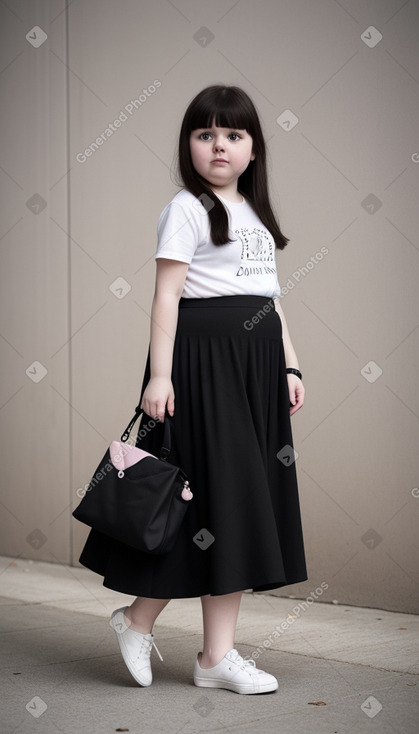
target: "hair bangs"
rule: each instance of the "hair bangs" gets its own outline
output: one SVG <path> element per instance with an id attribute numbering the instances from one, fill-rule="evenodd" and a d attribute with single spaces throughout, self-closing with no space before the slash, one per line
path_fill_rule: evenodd
<path id="1" fill-rule="evenodd" d="M 218 93 L 200 100 L 200 103 L 196 106 L 190 119 L 190 132 L 196 129 L 206 128 L 210 128 L 214 122 L 216 127 L 246 130 L 249 134 L 253 134 L 249 131 L 250 116 L 247 109 L 243 106 L 243 102 L 233 94 L 220 94 Z"/>

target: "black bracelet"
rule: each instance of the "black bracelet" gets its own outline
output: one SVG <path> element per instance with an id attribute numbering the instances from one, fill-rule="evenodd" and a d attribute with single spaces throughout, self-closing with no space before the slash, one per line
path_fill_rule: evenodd
<path id="1" fill-rule="evenodd" d="M 301 381 L 302 379 L 302 374 L 298 369 L 292 368 L 286 368 L 286 373 L 295 374 Z"/>

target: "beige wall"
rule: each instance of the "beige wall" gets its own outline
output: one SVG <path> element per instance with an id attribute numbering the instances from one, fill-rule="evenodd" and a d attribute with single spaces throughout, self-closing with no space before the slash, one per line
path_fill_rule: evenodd
<path id="1" fill-rule="evenodd" d="M 419 151 L 417 138 L 419 67 L 417 48 L 419 3 L 399 0 L 260 2 L 121 2 L 101 0 L 41 2 L 18 0 L 0 4 L 2 119 L 1 323 L 2 381 L 0 401 L 2 482 L 0 552 L 12 559 L 29 558 L 76 565 L 88 530 L 71 518 L 78 488 L 88 482 L 108 443 L 123 431 L 137 402 L 145 363 L 155 267 L 156 225 L 159 212 L 177 191 L 171 175 L 179 126 L 187 104 L 200 89 L 211 83 L 238 84 L 251 95 L 260 113 L 269 148 L 272 194 L 284 232 L 292 241 L 277 258 L 280 285 L 290 289 L 281 299 L 306 386 L 306 405 L 292 419 L 309 576 L 306 583 L 285 588 L 282 594 L 305 598 L 323 582 L 329 585 L 321 600 L 418 613 L 418 373 L 419 313 L 416 296 L 419 273 L 418 202 Z M 162 83 L 83 164 L 76 159 L 154 79 Z M 49 36 L 37 49 L 24 36 L 37 25 Z M 363 33 L 372 25 L 383 35 L 373 48 L 363 41 Z M 119 299 L 111 289 L 120 276 L 132 289 Z M 290 109 L 299 122 L 288 132 L 280 124 Z M 328 249 L 322 260 L 312 263 L 321 248 Z"/>

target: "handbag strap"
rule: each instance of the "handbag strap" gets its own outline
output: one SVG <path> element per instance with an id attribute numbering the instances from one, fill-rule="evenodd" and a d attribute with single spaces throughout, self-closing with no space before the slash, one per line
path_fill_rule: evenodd
<path id="1" fill-rule="evenodd" d="M 171 416 L 168 412 L 166 406 L 164 425 L 163 443 L 160 452 L 160 460 L 166 461 L 170 453 L 171 447 L 171 431 L 170 420 Z M 140 415 L 145 411 L 138 406 L 135 409 L 135 414 L 129 423 L 127 427 L 121 436 L 121 441 L 126 442 L 135 423 Z"/>

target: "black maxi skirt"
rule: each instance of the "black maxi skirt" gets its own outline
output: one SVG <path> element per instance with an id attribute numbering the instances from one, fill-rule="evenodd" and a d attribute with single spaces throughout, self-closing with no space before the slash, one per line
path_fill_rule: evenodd
<path id="1" fill-rule="evenodd" d="M 307 580 L 307 576 L 290 415 L 290 409 L 281 321 L 272 299 L 262 296 L 236 295 L 194 299 L 180 298 L 173 355 L 172 378 L 175 394 L 175 409 L 172 421 L 172 448 L 168 461 L 183 468 L 189 479 L 193 496 L 173 550 L 165 556 L 148 555 L 91 529 L 79 559 L 81 564 L 104 577 L 103 586 L 131 595 L 166 599 L 225 594 L 240 590 L 264 591 Z M 163 425 L 144 413 L 138 423 L 136 445 L 155 454 L 159 453 L 163 435 Z M 146 364 L 140 400 L 150 377 L 150 350 Z M 144 430 L 148 420 L 153 428 Z"/>

